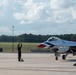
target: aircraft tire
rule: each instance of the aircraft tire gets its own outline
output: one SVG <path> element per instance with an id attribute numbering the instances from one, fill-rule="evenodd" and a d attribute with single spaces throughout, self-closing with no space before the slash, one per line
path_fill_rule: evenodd
<path id="1" fill-rule="evenodd" d="M 58 60 L 58 57 L 54 58 L 57 60 Z"/>
<path id="2" fill-rule="evenodd" d="M 66 59 L 66 55 L 63 55 L 62 58 L 64 61 Z"/>

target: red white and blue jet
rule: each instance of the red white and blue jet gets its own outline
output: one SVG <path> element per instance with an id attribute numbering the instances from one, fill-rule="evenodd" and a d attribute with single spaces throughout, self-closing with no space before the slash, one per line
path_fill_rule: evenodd
<path id="1" fill-rule="evenodd" d="M 65 60 L 67 55 L 69 54 L 73 54 L 73 56 L 76 55 L 76 42 L 72 41 L 69 41 L 61 39 L 57 37 L 51 37 L 46 41 L 44 42 L 39 44 L 38 47 L 41 48 L 49 48 L 51 51 L 52 52 L 55 54 L 55 59 L 58 60 L 58 57 L 61 55 L 59 54 L 63 54 L 62 57 L 63 60 Z"/>

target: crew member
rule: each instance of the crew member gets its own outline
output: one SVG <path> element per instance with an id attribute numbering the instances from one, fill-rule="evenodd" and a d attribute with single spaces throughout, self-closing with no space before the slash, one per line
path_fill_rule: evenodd
<path id="1" fill-rule="evenodd" d="M 18 53 L 18 61 L 21 61 L 21 53 L 22 43 L 21 42 L 17 45 Z"/>

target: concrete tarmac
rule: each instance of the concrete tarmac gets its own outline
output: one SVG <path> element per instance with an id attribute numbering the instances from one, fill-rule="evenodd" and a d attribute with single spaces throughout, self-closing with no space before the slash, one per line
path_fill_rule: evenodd
<path id="1" fill-rule="evenodd" d="M 56 61 L 54 55 L 49 53 L 22 53 L 22 56 L 24 60 L 24 62 L 18 62 L 17 57 L 17 53 L 0 53 L 0 75 L 76 75 L 76 66 L 73 66 L 74 63 L 76 63 L 76 57 L 71 55 L 68 56 L 66 60 L 62 60 L 60 56 L 59 59 L 60 60 Z"/>

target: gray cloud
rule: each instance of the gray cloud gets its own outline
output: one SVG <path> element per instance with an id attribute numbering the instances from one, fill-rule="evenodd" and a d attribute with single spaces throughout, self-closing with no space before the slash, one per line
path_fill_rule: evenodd
<path id="1" fill-rule="evenodd" d="M 35 33 L 50 34 L 48 33 L 52 34 L 65 33 L 65 32 L 69 33 L 73 32 L 71 33 L 75 33 L 76 15 L 76 1 L 74 0 L 13 0 L 15 1 L 11 0 L 0 0 L 1 4 L 0 2 L 0 8 L 2 8 L 1 12 L 0 10 L 1 24 L 4 20 L 9 26 L 11 24 L 17 26 L 17 25 L 23 27 L 23 26 L 27 26 L 28 28 L 28 30 L 23 28 L 25 30 L 22 30 L 29 33 L 33 32 L 31 33 Z M 31 28 L 29 28 L 30 26 L 31 24 Z M 61 32 L 59 31 L 62 30 Z M 8 20 L 7 18 L 8 16 Z M 70 24 L 70 28 L 69 26 Z M 18 31 L 19 33 L 19 30 Z"/>

